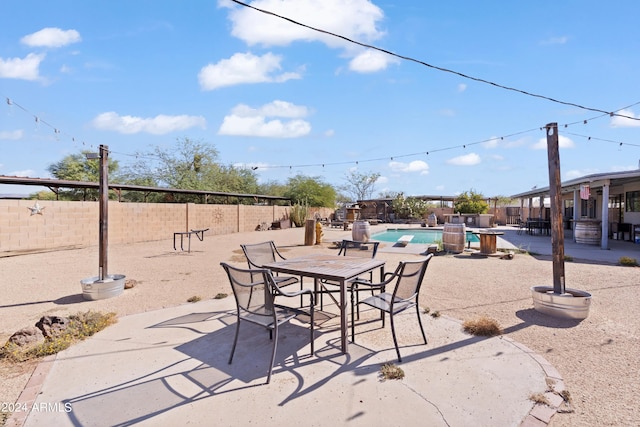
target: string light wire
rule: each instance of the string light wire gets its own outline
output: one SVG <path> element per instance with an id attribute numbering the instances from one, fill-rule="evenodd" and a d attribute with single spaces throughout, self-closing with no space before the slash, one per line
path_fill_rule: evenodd
<path id="1" fill-rule="evenodd" d="M 358 165 L 361 163 L 370 163 L 403 158 L 423 156 L 456 149 L 466 149 L 467 146 L 473 146 L 498 140 L 502 140 L 535 131 L 544 130 L 543 126 L 539 127 L 478 141 L 456 145 L 424 150 L 418 152 L 387 156 L 375 158 L 359 160 L 350 160 L 346 161 L 291 165 L 267 165 L 259 166 L 258 169 L 287 169 L 299 168 L 318 167 L 348 165 Z M 6 97 L 6 103 L 10 106 L 15 106 L 24 112 L 32 116 L 38 124 L 41 123 L 53 129 L 57 142 L 61 133 L 71 138 L 72 142 L 76 143 L 76 138 L 69 135 L 31 112 L 27 109 L 10 98 Z M 134 157 L 137 160 L 147 159 L 148 160 L 157 160 L 160 158 L 152 154 L 133 153 L 126 153 L 118 151 L 108 150 L 108 154 L 118 154 L 124 156 Z M 564 124 L 559 126 L 565 128 L 579 124 L 586 124 L 591 121 L 604 117 L 610 116 L 612 113 L 605 113 L 591 118 Z M 586 136 L 568 132 L 564 132 L 567 134 L 605 142 L 610 142 L 615 143 L 621 146 L 624 145 L 640 147 L 640 145 Z M 616 110 L 620 111 L 634 106 L 640 104 L 640 101 L 634 103 Z M 96 148 L 91 145 L 87 146 L 83 140 L 82 145 L 86 148 Z M 232 162 L 229 164 L 245 164 L 241 162 Z"/>
<path id="2" fill-rule="evenodd" d="M 230 0 L 237 4 L 278 18 L 308 29 L 335 37 L 356 45 L 381 52 L 397 58 L 412 62 L 417 63 L 436 70 L 453 74 L 463 78 L 493 86 L 499 88 L 546 100 L 563 105 L 572 106 L 577 108 L 606 114 L 612 116 L 616 116 L 632 120 L 640 120 L 640 117 L 633 117 L 618 113 L 585 106 L 571 102 L 564 101 L 538 94 L 500 84 L 480 78 L 471 76 L 460 72 L 438 66 L 433 65 L 421 60 L 416 59 L 412 57 L 401 55 L 396 53 L 379 47 L 354 40 L 342 35 L 326 30 L 311 26 L 273 12 L 250 5 L 237 0 Z"/>

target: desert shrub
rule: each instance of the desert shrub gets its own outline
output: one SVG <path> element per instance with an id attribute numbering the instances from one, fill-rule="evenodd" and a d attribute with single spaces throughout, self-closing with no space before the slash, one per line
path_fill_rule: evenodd
<path id="1" fill-rule="evenodd" d="M 300 204 L 295 204 L 291 207 L 289 215 L 291 220 L 296 227 L 303 227 L 308 216 L 308 207 L 305 203 L 304 205 Z"/>
<path id="2" fill-rule="evenodd" d="M 638 266 L 638 263 L 636 259 L 634 258 L 629 257 L 625 256 L 623 256 L 619 258 L 619 264 L 625 266 Z"/>
<path id="3" fill-rule="evenodd" d="M 386 363 L 381 368 L 381 375 L 384 380 L 397 379 L 402 379 L 405 375 L 403 370 L 399 367 L 392 363 Z"/>
<path id="4" fill-rule="evenodd" d="M 4 359 L 11 362 L 20 362 L 43 357 L 60 352 L 68 348 L 75 343 L 83 340 L 106 328 L 108 326 L 117 322 L 116 313 L 110 313 L 104 314 L 99 312 L 89 311 L 79 313 L 69 316 L 69 323 L 66 329 L 58 335 L 52 338 L 47 339 L 43 342 L 32 346 L 22 347 L 8 341 L 0 350 L 0 359 Z"/>
<path id="5" fill-rule="evenodd" d="M 496 321 L 492 319 L 483 316 L 478 319 L 465 321 L 463 325 L 463 330 L 468 333 L 473 335 L 482 336 L 494 336 L 502 334 L 502 329 Z"/>

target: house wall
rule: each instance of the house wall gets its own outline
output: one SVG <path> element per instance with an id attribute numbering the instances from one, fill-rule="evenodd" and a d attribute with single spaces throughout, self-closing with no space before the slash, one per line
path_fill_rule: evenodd
<path id="1" fill-rule="evenodd" d="M 290 206 L 269 206 L 153 203 L 122 203 L 110 200 L 108 208 L 108 235 L 109 243 L 131 243 L 169 239 L 173 238 L 173 232 L 210 228 L 207 234 L 218 235 L 254 231 L 262 222 L 271 227 L 272 222 L 288 218 Z M 30 208 L 35 207 L 35 200 L 0 200 L 0 256 L 14 255 L 20 253 L 92 246 L 99 244 L 99 202 L 63 201 L 38 201 L 42 214 L 31 214 Z M 317 208 L 312 211 L 327 217 L 333 209 Z"/>

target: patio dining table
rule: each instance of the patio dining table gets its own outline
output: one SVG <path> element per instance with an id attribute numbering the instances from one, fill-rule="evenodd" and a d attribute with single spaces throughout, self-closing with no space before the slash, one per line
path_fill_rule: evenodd
<path id="1" fill-rule="evenodd" d="M 341 349 L 344 354 L 348 354 L 348 342 L 347 283 L 361 275 L 380 268 L 381 280 L 384 276 L 384 260 L 326 254 L 310 254 L 277 262 L 265 264 L 261 267 L 267 268 L 274 272 L 304 277 L 314 278 L 314 291 L 319 291 L 318 281 L 324 279 L 339 283 L 340 287 L 339 298 Z"/>

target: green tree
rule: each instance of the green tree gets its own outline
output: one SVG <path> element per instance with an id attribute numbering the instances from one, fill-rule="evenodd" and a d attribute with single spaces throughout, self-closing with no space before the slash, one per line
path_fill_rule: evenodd
<path id="1" fill-rule="evenodd" d="M 100 173 L 100 159 L 87 159 L 85 155 L 93 151 L 84 150 L 81 153 L 68 155 L 61 160 L 50 165 L 47 169 L 56 179 L 63 180 L 89 182 L 99 183 Z M 99 200 L 99 191 L 95 189 L 73 188 L 59 191 L 58 196 L 60 200 Z M 107 164 L 109 182 L 118 182 L 118 174 L 119 166 L 118 162 L 109 157 Z"/>
<path id="2" fill-rule="evenodd" d="M 489 208 L 488 204 L 484 197 L 481 193 L 477 193 L 473 189 L 464 192 L 457 197 L 454 203 L 454 212 L 464 213 L 483 214 L 488 212 Z"/>
<path id="3" fill-rule="evenodd" d="M 423 200 L 412 197 L 405 198 L 404 193 L 399 193 L 394 199 L 392 203 L 393 210 L 398 218 L 407 219 L 422 219 L 427 211 L 429 205 Z"/>
<path id="4" fill-rule="evenodd" d="M 258 190 L 258 194 L 264 195 L 284 197 L 285 194 L 288 189 L 287 185 L 280 183 L 276 181 L 270 181 L 259 185 Z M 280 205 L 285 205 L 290 203 L 287 201 L 272 201 L 273 204 Z"/>
<path id="5" fill-rule="evenodd" d="M 370 199 L 372 196 L 376 182 L 380 176 L 380 173 L 375 172 L 369 173 L 362 173 L 352 170 L 347 173 L 345 178 L 348 183 L 340 187 L 340 191 L 344 192 L 348 196 L 352 197 L 351 201 L 366 200 Z"/>
<path id="6" fill-rule="evenodd" d="M 293 203 L 304 205 L 305 204 L 311 207 L 334 207 L 336 199 L 336 191 L 332 186 L 322 181 L 320 177 L 310 177 L 299 174 L 288 179 L 287 188 L 283 196 L 290 198 Z"/>
<path id="7" fill-rule="evenodd" d="M 175 146 L 170 148 L 156 147 L 153 152 L 143 155 L 144 159 L 136 163 L 133 168 L 129 168 L 128 178 L 151 182 L 156 182 L 158 186 L 179 189 L 200 190 L 249 194 L 255 194 L 258 190 L 257 178 L 254 172 L 248 169 L 222 165 L 218 158 L 219 154 L 213 145 L 187 138 L 177 139 Z M 164 195 L 166 201 L 187 202 L 202 202 L 202 196 L 183 194 Z M 214 198 L 209 200 L 215 203 L 226 203 L 226 198 Z M 244 200 L 243 203 L 250 203 L 250 200 Z M 148 159 L 156 159 L 154 163 Z"/>

